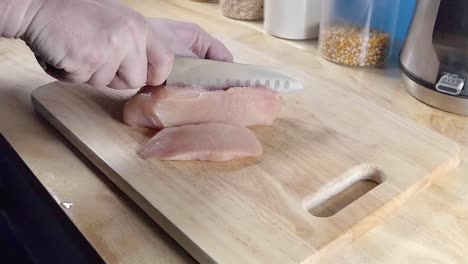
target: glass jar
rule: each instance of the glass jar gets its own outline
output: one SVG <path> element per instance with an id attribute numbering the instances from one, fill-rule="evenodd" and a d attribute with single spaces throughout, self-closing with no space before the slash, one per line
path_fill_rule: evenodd
<path id="1" fill-rule="evenodd" d="M 319 49 L 322 56 L 329 61 L 339 64 L 351 66 L 376 66 L 384 64 L 391 56 L 397 24 L 400 0 L 355 0 L 351 1 L 347 0 L 327 0 L 322 2 L 322 14 L 320 26 Z"/>
<path id="2" fill-rule="evenodd" d="M 245 20 L 259 20 L 263 19 L 263 12 L 264 0 L 220 0 L 220 6 L 222 14 L 227 17 L 236 19 Z"/>

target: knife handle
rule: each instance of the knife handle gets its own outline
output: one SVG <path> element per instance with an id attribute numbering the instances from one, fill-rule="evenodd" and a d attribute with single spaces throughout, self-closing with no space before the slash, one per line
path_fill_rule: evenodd
<path id="1" fill-rule="evenodd" d="M 65 76 L 64 75 L 66 72 L 62 69 L 58 69 L 48 63 L 40 57 L 36 55 L 35 56 L 35 57 L 42 69 L 52 76 L 57 79 L 61 76 Z M 161 85 L 166 85 L 166 80 L 165 82 Z"/>

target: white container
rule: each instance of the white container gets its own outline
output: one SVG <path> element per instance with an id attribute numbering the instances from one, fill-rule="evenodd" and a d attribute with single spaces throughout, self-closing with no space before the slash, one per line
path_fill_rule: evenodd
<path id="1" fill-rule="evenodd" d="M 302 40 L 305 39 L 317 39 L 319 34 L 319 29 L 321 9 L 321 0 L 265 0 L 264 11 L 264 30 L 268 33 L 275 36 L 288 39 Z"/>

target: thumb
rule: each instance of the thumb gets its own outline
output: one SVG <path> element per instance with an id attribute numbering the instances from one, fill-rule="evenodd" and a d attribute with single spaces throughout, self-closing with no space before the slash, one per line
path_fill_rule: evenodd
<path id="1" fill-rule="evenodd" d="M 214 60 L 231 62 L 233 61 L 233 57 L 231 53 L 227 47 L 219 40 L 214 37 L 197 25 L 192 25 L 194 26 L 189 27 L 192 31 L 191 33 L 193 40 L 192 44 L 190 48 L 192 52 L 202 58 L 210 59 Z"/>
<path id="2" fill-rule="evenodd" d="M 222 42 L 207 33 L 205 34 L 208 35 L 207 40 L 205 40 L 209 42 L 205 57 L 209 59 L 217 60 L 222 61 L 233 62 L 233 57 L 229 50 L 227 48 Z"/>

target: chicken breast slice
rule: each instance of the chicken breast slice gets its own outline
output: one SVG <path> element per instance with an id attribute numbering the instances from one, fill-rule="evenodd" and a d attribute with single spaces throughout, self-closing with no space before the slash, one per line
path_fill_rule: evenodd
<path id="1" fill-rule="evenodd" d="M 171 127 L 191 124 L 214 123 L 223 123 L 234 124 L 247 127 L 257 125 L 271 125 L 279 113 L 281 106 L 281 99 L 279 94 L 267 88 L 259 87 L 234 87 L 227 90 L 203 90 L 192 87 L 165 87 L 161 86 L 155 87 L 147 86 L 142 89 L 125 104 L 123 120 L 127 124 L 133 126 L 140 126 L 159 129 L 166 127 Z"/>
<path id="2" fill-rule="evenodd" d="M 175 127 L 165 128 L 158 132 L 138 153 L 141 158 L 146 159 L 155 158 L 161 160 L 189 160 L 212 161 L 225 161 L 239 158 L 257 156 L 262 155 L 262 146 L 254 134 L 248 129 L 244 127 L 230 124 L 214 123 L 207 123 L 198 125 L 187 125 L 179 127 Z"/>

